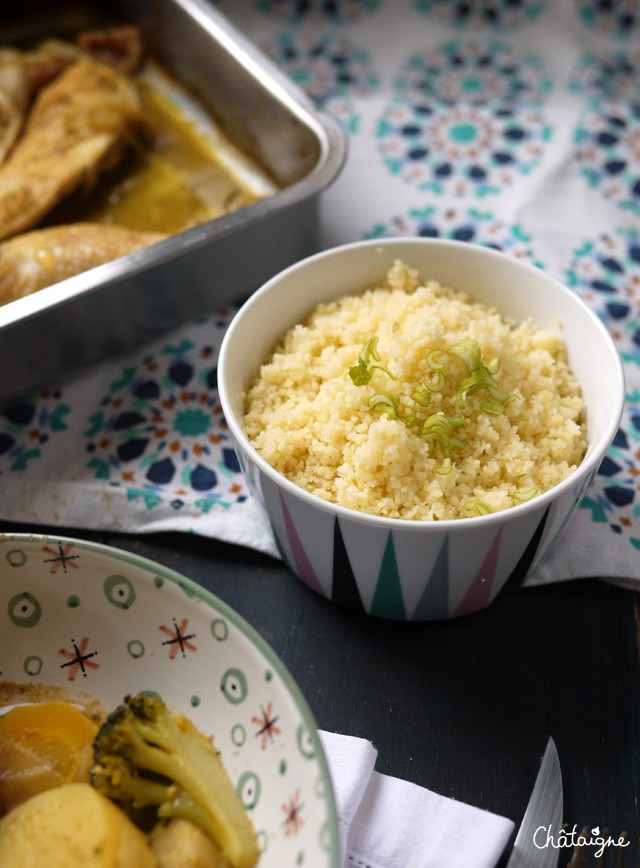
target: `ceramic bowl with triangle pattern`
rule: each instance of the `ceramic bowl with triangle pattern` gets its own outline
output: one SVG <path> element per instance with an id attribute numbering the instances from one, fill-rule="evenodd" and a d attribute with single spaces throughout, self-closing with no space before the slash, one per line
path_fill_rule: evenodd
<path id="1" fill-rule="evenodd" d="M 224 415 L 247 483 L 273 533 L 282 558 L 297 577 L 323 596 L 369 615 L 402 620 L 437 620 L 470 613 L 487 607 L 504 587 L 522 583 L 562 536 L 616 434 L 624 403 L 624 379 L 620 357 L 605 326 L 580 298 L 541 269 L 496 250 L 465 242 L 408 237 L 355 242 L 319 252 L 273 277 L 246 301 L 232 321 L 221 346 L 218 367 L 218 386 Z M 561 331 L 571 367 L 582 389 L 586 417 L 588 449 L 580 466 L 558 485 L 525 503 L 491 514 L 440 521 L 415 521 L 369 515 L 336 505 L 305 491 L 272 468 L 255 449 L 243 428 L 244 392 L 279 339 L 292 326 L 302 321 L 318 303 L 331 301 L 381 283 L 396 258 L 417 270 L 421 276 L 464 291 L 474 300 L 494 308 L 515 322 L 531 318 L 542 327 Z"/>

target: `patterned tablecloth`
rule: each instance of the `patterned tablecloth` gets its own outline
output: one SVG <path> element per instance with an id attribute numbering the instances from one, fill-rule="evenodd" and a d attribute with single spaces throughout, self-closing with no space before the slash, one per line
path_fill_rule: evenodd
<path id="1" fill-rule="evenodd" d="M 216 5 L 349 134 L 347 167 L 321 200 L 320 247 L 389 235 L 441 236 L 495 247 L 544 269 L 578 293 L 605 321 L 622 355 L 627 381 L 627 402 L 620 431 L 565 538 L 534 579 L 544 582 L 593 574 L 640 584 L 640 127 L 640 9 L 637 0 L 604 3 L 593 0 L 493 0 L 470 2 L 446 0 L 222 0 Z M 206 316 L 139 350 L 79 373 L 77 378 L 34 392 L 0 413 L 0 515 L 7 520 L 135 532 L 178 530 L 214 537 L 276 554 L 271 534 L 262 526 L 245 487 L 224 424 L 216 391 L 216 355 L 233 307 Z"/>

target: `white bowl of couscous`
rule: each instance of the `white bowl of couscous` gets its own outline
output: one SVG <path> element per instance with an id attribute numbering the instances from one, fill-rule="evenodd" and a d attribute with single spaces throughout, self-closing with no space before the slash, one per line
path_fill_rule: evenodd
<path id="1" fill-rule="evenodd" d="M 466 614 L 486 607 L 506 584 L 521 583 L 558 540 L 587 489 L 617 431 L 625 397 L 621 360 L 604 325 L 574 293 L 535 267 L 493 249 L 441 239 L 391 238 L 350 244 L 320 252 L 277 274 L 248 299 L 233 319 L 219 352 L 218 383 L 223 412 L 245 477 L 286 563 L 301 580 L 325 597 L 374 616 L 404 620 L 433 620 Z"/>

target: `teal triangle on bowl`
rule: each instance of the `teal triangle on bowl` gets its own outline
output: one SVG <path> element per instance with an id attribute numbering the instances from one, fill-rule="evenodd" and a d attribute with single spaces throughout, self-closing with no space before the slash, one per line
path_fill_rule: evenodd
<path id="1" fill-rule="evenodd" d="M 389 532 L 371 605 L 370 615 L 399 620 L 407 620 L 399 573 L 396 559 L 392 532 Z"/>

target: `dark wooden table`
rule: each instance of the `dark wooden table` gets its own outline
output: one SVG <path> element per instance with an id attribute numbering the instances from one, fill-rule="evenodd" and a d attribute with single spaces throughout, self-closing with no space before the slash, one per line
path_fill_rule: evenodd
<path id="1" fill-rule="evenodd" d="M 598 826 L 616 837 L 626 830 L 631 842 L 625 851 L 629 868 L 640 858 L 640 659 L 638 645 L 639 595 L 596 580 L 572 581 L 542 588 L 507 591 L 485 612 L 450 621 L 416 624 L 389 622 L 356 615 L 324 600 L 295 579 L 287 568 L 267 556 L 212 540 L 176 533 L 136 536 L 65 529 L 26 528 L 0 523 L 0 531 L 31 530 L 100 541 L 157 561 L 198 582 L 234 608 L 265 637 L 295 678 L 322 729 L 366 737 L 379 749 L 377 769 L 520 822 L 549 734 L 555 739 L 562 766 L 564 789 L 564 819 L 568 829 Z M 563 852 L 559 864 L 566 865 L 569 854 Z M 610 858 L 623 852 L 609 848 Z"/>

